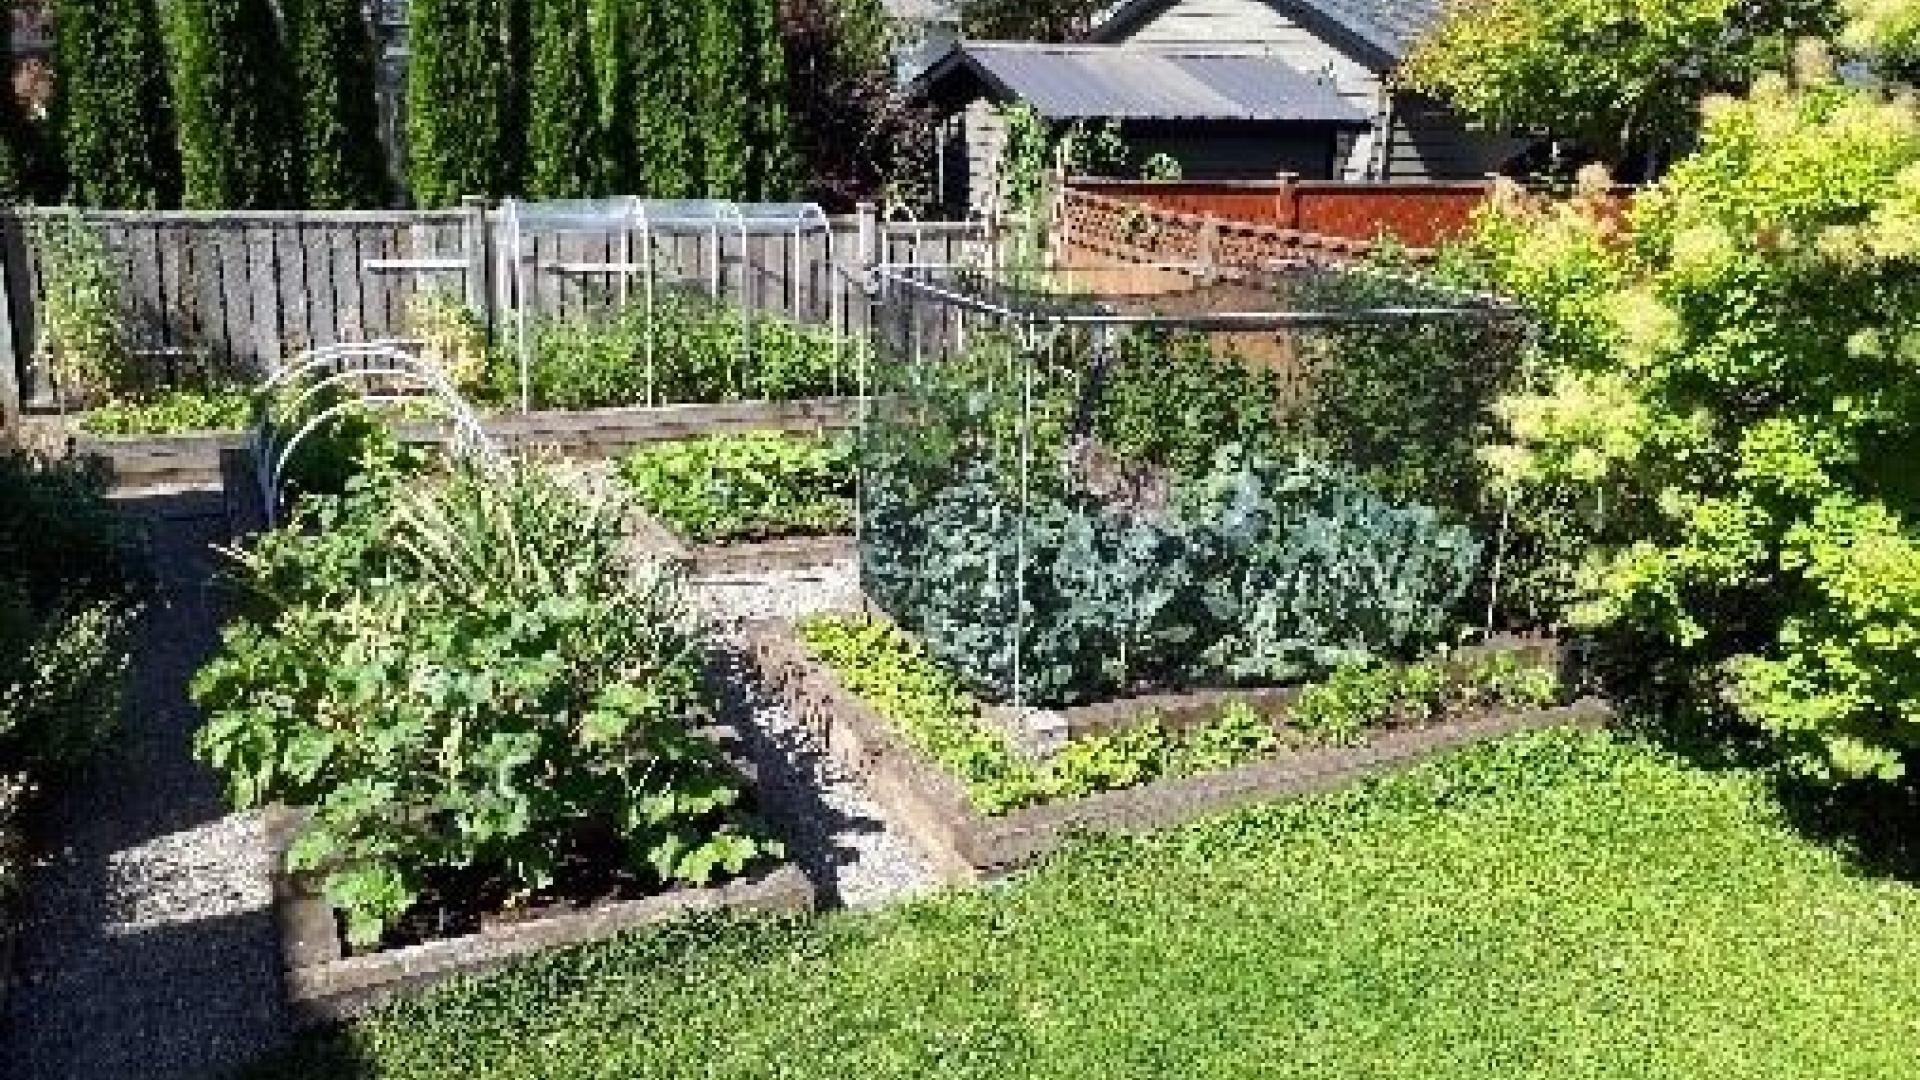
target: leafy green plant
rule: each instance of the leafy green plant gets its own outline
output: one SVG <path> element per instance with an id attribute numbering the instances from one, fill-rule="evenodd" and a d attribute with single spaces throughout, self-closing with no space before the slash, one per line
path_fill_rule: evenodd
<path id="1" fill-rule="evenodd" d="M 1422 726 L 1470 711 L 1486 709 L 1542 709 L 1558 703 L 1564 695 L 1563 683 L 1555 670 L 1502 650 L 1467 659 L 1441 658 L 1398 667 L 1369 664 L 1350 664 L 1337 669 L 1325 680 L 1305 687 L 1288 719 L 1293 728 L 1325 744 L 1348 746 L 1364 742 L 1370 730 L 1389 725 Z"/>
<path id="2" fill-rule="evenodd" d="M 67 393 L 84 400 L 133 387 L 137 376 L 126 319 L 126 309 L 118 278 L 111 264 L 103 235 L 75 212 L 43 222 L 36 232 L 36 243 L 41 256 L 45 298 L 41 309 L 45 349 L 50 353 L 56 378 Z"/>
<path id="3" fill-rule="evenodd" d="M 851 358 L 843 360 L 830 330 L 792 323 L 776 316 L 760 314 L 744 319 L 738 309 L 689 294 L 669 293 L 658 297 L 651 311 L 637 304 L 596 320 L 557 318 L 542 320 L 535 328 L 529 381 L 536 408 L 584 409 L 658 403 L 711 403 L 747 400 L 793 400 L 830 395 L 850 380 Z M 498 395 L 517 398 L 519 373 L 511 364 L 493 368 Z"/>
<path id="4" fill-rule="evenodd" d="M 417 292 L 409 299 L 406 312 L 409 333 L 421 343 L 420 357 L 436 366 L 462 395 L 475 402 L 501 400 L 504 390 L 490 381 L 496 373 L 512 364 L 491 336 L 484 316 L 457 294 L 444 288 Z"/>
<path id="5" fill-rule="evenodd" d="M 1670 696 L 1693 713 L 1729 713 L 1765 733 L 1790 770 L 1822 783 L 1901 781 L 1920 752 L 1915 649 L 1920 643 L 1920 490 L 1907 463 L 1920 457 L 1920 381 L 1915 378 L 1920 328 L 1912 181 L 1920 165 L 1920 122 L 1910 96 L 1863 88 L 1835 73 L 1831 58 L 1808 49 L 1794 78 L 1763 77 L 1745 99 L 1717 101 L 1706 111 L 1700 148 L 1620 215 L 1583 198 L 1559 207 L 1506 198 L 1480 232 L 1496 280 L 1535 308 L 1550 331 L 1533 387 L 1502 402 L 1505 439 L 1486 454 L 1502 486 L 1553 509 L 1572 508 L 1570 621 L 1621 644 L 1637 685 Z"/>
<path id="6" fill-rule="evenodd" d="M 981 814 L 1001 815 L 1035 805 L 1239 767 L 1274 755 L 1287 745 L 1279 726 L 1244 700 L 1231 701 L 1210 721 L 1177 729 L 1153 714 L 1116 732 L 1081 737 L 1040 760 L 1022 753 L 988 719 L 983 704 L 918 639 L 887 623 L 862 617 L 830 615 L 804 620 L 796 628 L 801 640 L 848 691 L 864 699 L 914 748 L 961 781 Z M 1379 727 L 1433 724 L 1479 708 L 1543 708 L 1561 699 L 1558 675 L 1507 653 L 1465 661 L 1443 658 L 1399 667 L 1355 664 L 1337 668 L 1326 680 L 1306 686 L 1285 720 L 1286 729 L 1323 745 L 1358 745 Z"/>
<path id="7" fill-rule="evenodd" d="M 130 653 L 138 604 L 148 585 L 136 534 L 104 499 L 104 479 L 96 468 L 73 460 L 56 461 L 17 452 L 0 455 L 0 790 L 10 807 L 0 807 L 0 848 L 8 843 L 9 817 L 27 798 L 27 787 L 56 783 L 97 755 L 116 731 L 129 689 Z"/>
<path id="8" fill-rule="evenodd" d="M 243 557 L 242 580 L 252 601 L 192 686 L 208 718 L 195 743 L 202 757 L 225 774 L 236 806 L 278 801 L 313 807 L 313 818 L 288 855 L 292 868 L 318 875 L 357 947 L 371 946 L 413 905 L 431 876 L 457 866 L 486 872 L 522 900 L 552 888 L 572 850 L 593 834 L 618 836 L 631 867 L 651 881 L 703 883 L 744 870 L 778 848 L 745 818 L 740 783 L 697 729 L 706 714 L 696 630 L 676 577 L 663 570 L 634 577 L 621 556 L 617 511 L 581 501 L 533 465 L 496 472 L 461 469 L 435 483 L 355 487 L 343 503 L 314 503 L 299 527 L 273 536 Z"/>
<path id="9" fill-rule="evenodd" d="M 1169 469 L 1182 477 L 1200 477 L 1210 471 L 1222 446 L 1237 446 L 1247 451 L 1273 451 L 1282 443 L 1280 377 L 1231 352 L 1221 353 L 1206 335 L 1156 332 L 1130 335 L 1122 342 L 1114 368 L 1105 385 L 1100 387 L 1094 429 L 1103 446 L 1129 462 Z"/>
<path id="10" fill-rule="evenodd" d="M 882 622 L 856 618 L 825 616 L 802 621 L 796 629 L 806 646 L 835 673 L 848 690 L 869 702 L 911 745 L 964 781 L 981 812 L 998 815 L 1028 804 L 1037 797 L 1030 767 L 1001 733 L 993 729 L 982 716 L 980 703 L 928 656 L 912 638 Z"/>
<path id="11" fill-rule="evenodd" d="M 241 430 L 252 421 L 254 394 L 242 387 L 215 387 L 204 389 L 174 388 L 143 396 L 111 398 L 93 406 L 81 419 L 81 429 L 91 434 L 114 436 L 155 435 Z"/>
<path id="12" fill-rule="evenodd" d="M 692 541 L 707 543 L 792 535 L 825 534 L 851 529 L 853 509 L 852 450 L 844 439 L 825 439 L 769 433 L 707 437 L 639 449 L 620 463 L 618 476 L 646 508 Z"/>

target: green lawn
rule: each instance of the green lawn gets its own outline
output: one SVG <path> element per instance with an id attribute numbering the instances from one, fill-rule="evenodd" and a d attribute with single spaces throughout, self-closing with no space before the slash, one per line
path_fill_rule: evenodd
<path id="1" fill-rule="evenodd" d="M 1621 736 L 1558 733 L 1515 739 L 1358 791 L 1245 814 L 1147 839 L 1091 845 L 1007 887 L 941 897 L 876 916 L 841 915 L 796 925 L 719 925 L 673 931 L 558 956 L 383 1014 L 259 1071 L 259 1077 L 554 1077 L 1059 1078 L 1316 1077 L 1341 1078 L 1920 1078 L 1920 888 L 1855 872 L 1840 854 L 1794 834 L 1761 779 L 1741 772 L 1706 772 Z"/>

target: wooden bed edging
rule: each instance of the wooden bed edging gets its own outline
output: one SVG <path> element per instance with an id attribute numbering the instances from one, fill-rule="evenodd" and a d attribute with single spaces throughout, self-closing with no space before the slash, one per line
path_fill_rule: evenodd
<path id="1" fill-rule="evenodd" d="M 885 814 L 914 838 L 945 880 L 965 883 L 1009 873 L 1057 849 L 1077 834 L 1145 830 L 1172 826 L 1260 802 L 1288 799 L 1337 789 L 1370 777 L 1400 770 L 1450 751 L 1516 733 L 1566 726 L 1599 727 L 1612 721 L 1612 707 L 1594 697 L 1544 710 L 1487 712 L 1443 725 L 1382 733 L 1365 746 L 1296 752 L 1226 770 L 1038 806 L 993 818 L 975 811 L 963 784 L 905 742 L 871 705 L 844 687 L 830 669 L 814 660 L 788 622 L 761 621 L 746 625 L 748 656 L 769 688 L 787 702 L 797 718 L 820 734 L 834 760 L 860 777 Z M 1142 702 L 1168 699 L 1143 699 L 1130 703 L 1135 718 L 1147 710 Z M 1208 694 L 1216 703 L 1247 695 Z"/>
<path id="2" fill-rule="evenodd" d="M 736 574 L 790 572 L 809 570 L 849 560 L 857 555 L 855 540 L 851 535 L 797 536 L 730 544 L 696 544 L 633 500 L 627 514 L 628 535 L 636 553 L 678 564 L 695 578 Z"/>
<path id="3" fill-rule="evenodd" d="M 856 398 L 828 398 L 786 402 L 746 402 L 504 414 L 483 418 L 486 429 L 506 450 L 553 449 L 570 458 L 592 459 L 614 457 L 639 446 L 703 436 L 765 431 L 818 432 L 849 429 L 858 423 L 860 401 Z M 103 436 L 76 431 L 67 437 L 75 455 L 103 460 L 116 488 L 215 487 L 221 481 L 220 456 L 223 451 L 248 447 L 252 434 L 245 431 L 219 431 L 147 436 Z M 396 431 L 406 441 L 428 443 L 445 438 L 441 427 L 429 421 L 397 424 Z"/>
<path id="4" fill-rule="evenodd" d="M 563 912 L 518 923 L 487 928 L 476 934 L 361 956 L 345 956 L 333 911 L 310 881 L 284 871 L 286 849 L 301 826 L 300 813 L 277 807 L 268 820 L 275 914 L 281 935 L 285 990 L 296 1022 L 310 1026 L 349 1019 L 383 1003 L 461 976 L 480 974 L 538 952 L 609 939 L 622 933 L 703 913 L 794 915 L 811 912 L 818 906 L 815 887 L 795 862 L 784 862 L 758 876 L 708 888 L 686 888 L 631 901 Z"/>

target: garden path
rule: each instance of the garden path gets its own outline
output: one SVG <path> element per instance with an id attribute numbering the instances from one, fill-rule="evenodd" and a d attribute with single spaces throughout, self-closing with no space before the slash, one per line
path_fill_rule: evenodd
<path id="1" fill-rule="evenodd" d="M 815 732 L 797 720 L 783 703 L 758 690 L 754 680 L 737 675 L 741 666 L 736 629 L 742 619 L 800 616 L 830 610 L 851 610 L 859 604 L 856 568 L 849 562 L 817 570 L 771 575 L 707 578 L 698 584 L 699 599 L 723 631 L 722 683 L 730 688 L 728 707 L 760 772 L 762 795 L 772 813 L 785 825 L 795 857 L 823 892 L 827 903 L 856 908 L 872 907 L 932 890 L 936 875 L 916 846 L 886 819 L 858 781 L 834 763 Z"/>
<path id="2" fill-rule="evenodd" d="M 211 587 L 216 555 L 209 545 L 225 541 L 225 513 L 205 495 L 180 495 L 129 507 L 150 521 L 151 550 L 161 591 L 145 621 L 136 657 L 134 705 L 111 752 L 53 803 L 50 863 L 31 874 L 15 984 L 0 1022 L 0 1073 L 21 1080 L 106 1080 L 216 1076 L 288 1037 L 261 822 L 255 816 L 227 814 L 215 775 L 191 759 L 189 739 L 199 720 L 184 693 L 188 680 L 215 643 L 218 604 Z"/>

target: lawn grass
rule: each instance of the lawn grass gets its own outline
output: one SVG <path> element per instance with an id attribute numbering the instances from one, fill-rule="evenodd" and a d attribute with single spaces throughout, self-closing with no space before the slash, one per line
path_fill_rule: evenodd
<path id="1" fill-rule="evenodd" d="M 894 1077 L 1177 1078 L 1772 1078 L 1920 1076 L 1920 888 L 1856 871 L 1844 856 L 1793 831 L 1762 778 L 1740 771 L 1705 771 L 1622 735 L 1558 732 L 1519 737 L 1347 793 L 1245 813 L 1144 839 L 1091 842 L 1006 887 L 942 896 L 877 915 L 840 915 L 803 923 L 687 927 L 551 957 L 379 1015 L 261 1067 L 258 1078 Z"/>

